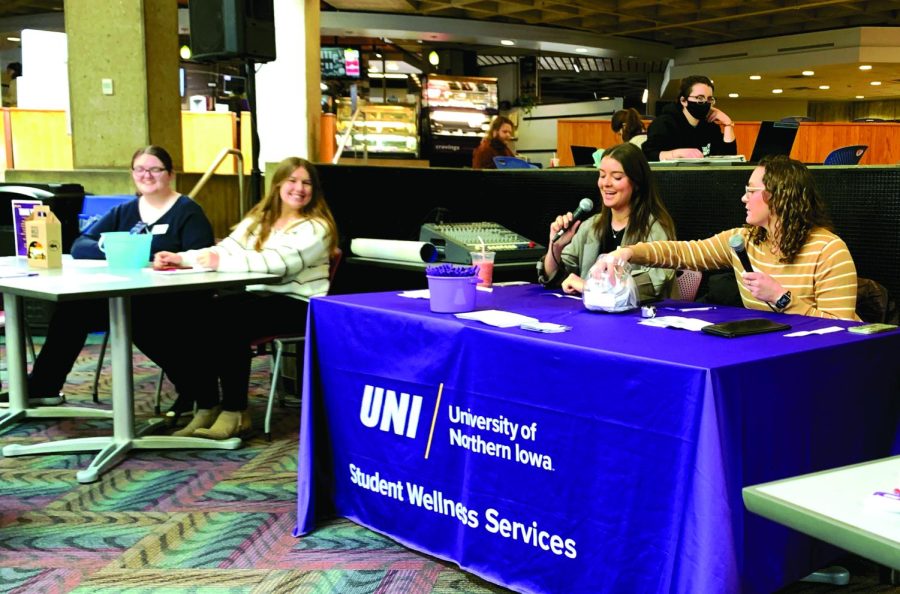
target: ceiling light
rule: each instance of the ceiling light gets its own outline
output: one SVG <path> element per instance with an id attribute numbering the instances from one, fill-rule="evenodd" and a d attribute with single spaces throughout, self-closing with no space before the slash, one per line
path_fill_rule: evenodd
<path id="1" fill-rule="evenodd" d="M 881 81 L 871 81 L 869 84 L 872 86 L 879 86 L 882 84 Z"/>
<path id="2" fill-rule="evenodd" d="M 376 79 L 404 79 L 408 78 L 408 75 L 404 73 L 390 73 L 384 74 L 376 72 L 370 70 L 368 73 L 369 78 Z"/>
<path id="3" fill-rule="evenodd" d="M 870 65 L 861 65 L 860 64 L 859 69 L 863 71 L 867 71 L 872 69 L 872 66 Z"/>
<path id="4" fill-rule="evenodd" d="M 180 46 L 179 53 L 181 59 L 186 60 L 190 60 L 192 56 L 191 48 L 187 45 Z"/>
<path id="5" fill-rule="evenodd" d="M 428 55 L 428 59 L 429 63 L 433 66 L 438 66 L 440 62 L 440 56 L 436 51 L 432 50 Z"/>
<path id="6" fill-rule="evenodd" d="M 761 80 L 761 76 L 759 75 L 750 75 L 749 78 L 751 80 Z"/>
<path id="7" fill-rule="evenodd" d="M 577 62 L 576 62 L 572 64 L 576 73 L 580 73 L 581 70 Z"/>
<path id="8" fill-rule="evenodd" d="M 773 89 L 772 88 L 772 93 L 775 94 L 779 94 L 783 93 L 783 89 L 777 88 Z"/>
<path id="9" fill-rule="evenodd" d="M 804 76 L 814 76 L 815 74 L 815 72 L 811 70 L 805 70 L 800 73 Z"/>
<path id="10" fill-rule="evenodd" d="M 828 90 L 830 89 L 830 85 L 819 85 L 818 89 L 819 88 L 821 90 Z"/>
<path id="11" fill-rule="evenodd" d="M 21 41 L 21 38 L 19 37 L 9 36 L 11 37 L 7 37 L 7 40 L 13 42 L 17 42 Z"/>
<path id="12" fill-rule="evenodd" d="M 320 83 L 320 90 L 322 91 L 326 91 L 328 90 L 328 86 L 324 83 Z"/>
<path id="13" fill-rule="evenodd" d="M 600 99 L 604 101 L 609 100 L 610 100 L 610 97 L 608 96 L 602 96 Z"/>
<path id="14" fill-rule="evenodd" d="M 578 48 L 577 48 L 574 50 L 578 53 L 586 53 L 588 50 L 586 48 L 580 47 Z"/>
<path id="15" fill-rule="evenodd" d="M 649 94 L 648 89 L 645 88 L 643 91 L 641 100 L 643 104 L 647 104 Z"/>
<path id="16" fill-rule="evenodd" d="M 739 94 L 737 93 L 729 93 L 728 96 L 730 98 L 739 98 Z"/>
<path id="17" fill-rule="evenodd" d="M 856 95 L 855 98 L 858 99 L 863 99 L 866 97 L 863 95 Z"/>
<path id="18" fill-rule="evenodd" d="M 501 40 L 500 41 L 501 45 L 508 46 L 514 46 L 515 44 L 514 40 L 503 39 Z"/>
<path id="19" fill-rule="evenodd" d="M 375 57 L 380 59 L 382 58 L 382 54 L 380 52 L 376 52 L 375 55 Z"/>

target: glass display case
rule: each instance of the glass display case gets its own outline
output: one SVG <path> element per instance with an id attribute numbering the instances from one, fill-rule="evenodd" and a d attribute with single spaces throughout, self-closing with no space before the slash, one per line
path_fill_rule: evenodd
<path id="1" fill-rule="evenodd" d="M 497 78 L 429 75 L 424 84 L 423 106 L 424 120 L 423 127 L 427 127 L 427 152 L 433 164 L 450 165 L 470 165 L 472 151 L 480 142 L 490 123 L 492 117 L 498 113 Z"/>
<path id="2" fill-rule="evenodd" d="M 343 152 L 366 152 L 370 154 L 384 154 L 394 156 L 417 156 L 419 148 L 417 118 L 417 104 L 393 104 L 389 105 L 365 104 L 360 100 L 358 116 L 353 123 L 353 128 Z M 338 104 L 336 124 L 336 142 L 339 143 L 350 127 L 352 116 L 351 103 L 349 99 L 341 99 Z"/>

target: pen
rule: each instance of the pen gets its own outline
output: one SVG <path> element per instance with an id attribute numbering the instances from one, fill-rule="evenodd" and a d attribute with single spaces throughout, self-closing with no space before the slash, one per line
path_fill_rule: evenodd
<path id="1" fill-rule="evenodd" d="M 705 311 L 717 309 L 713 306 L 709 306 L 707 307 L 689 307 L 685 308 L 667 307 L 663 307 L 659 309 L 665 309 L 665 310 L 685 312 L 696 311 Z"/>

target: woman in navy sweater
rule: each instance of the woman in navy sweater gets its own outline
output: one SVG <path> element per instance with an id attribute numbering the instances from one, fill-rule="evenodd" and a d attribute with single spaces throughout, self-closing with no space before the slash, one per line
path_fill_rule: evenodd
<path id="1" fill-rule="evenodd" d="M 214 242 L 212 227 L 200 206 L 187 196 L 181 195 L 172 188 L 173 172 L 172 159 L 165 149 L 153 145 L 137 150 L 132 159 L 132 175 L 137 191 L 136 198 L 114 208 L 76 239 L 70 251 L 74 259 L 104 259 L 106 255 L 97 247 L 101 233 L 145 228 L 152 235 L 151 256 L 159 251 L 181 251 L 211 246 Z M 180 395 L 174 409 L 176 415 L 192 407 L 194 399 L 209 391 L 218 394 L 213 374 L 198 373 L 191 352 L 195 345 L 171 341 L 167 335 L 175 325 L 187 325 L 199 308 L 209 306 L 207 293 L 179 293 L 172 295 L 157 295 L 132 298 L 132 334 L 135 345 L 164 370 Z M 67 376 L 83 347 L 89 332 L 108 329 L 109 320 L 108 301 L 102 298 L 59 303 L 51 319 L 46 338 L 28 378 L 29 405 L 59 404 L 63 400 L 62 388 Z"/>

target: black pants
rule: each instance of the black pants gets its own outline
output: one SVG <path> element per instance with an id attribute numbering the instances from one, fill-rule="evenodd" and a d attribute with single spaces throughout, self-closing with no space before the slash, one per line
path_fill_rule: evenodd
<path id="1" fill-rule="evenodd" d="M 248 291 L 242 293 L 223 295 L 214 300 L 213 340 L 211 346 L 222 390 L 222 409 L 229 411 L 242 411 L 247 409 L 250 371 L 252 357 L 250 347 L 251 342 L 260 338 L 281 334 L 300 335 L 305 332 L 308 303 L 302 300 L 275 294 L 260 294 Z M 200 408 L 210 408 L 201 401 Z"/>
<path id="2" fill-rule="evenodd" d="M 218 392 L 214 372 L 210 369 L 197 369 L 198 364 L 193 358 L 199 348 L 203 348 L 204 337 L 191 338 L 190 332 L 183 331 L 192 327 L 199 329 L 207 327 L 202 320 L 210 308 L 211 295 L 197 292 L 133 298 L 131 310 L 132 334 L 134 344 L 147 356 L 163 369 L 176 388 L 180 399 L 203 401 L 217 398 Z M 32 397 L 54 396 L 61 391 L 67 376 L 85 344 L 89 332 L 109 329 L 109 302 L 105 299 L 59 302 L 49 325 L 46 339 L 34 364 L 28 379 L 28 394 Z"/>

